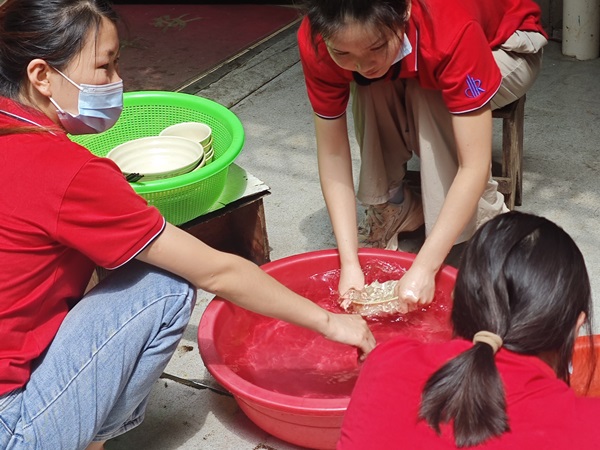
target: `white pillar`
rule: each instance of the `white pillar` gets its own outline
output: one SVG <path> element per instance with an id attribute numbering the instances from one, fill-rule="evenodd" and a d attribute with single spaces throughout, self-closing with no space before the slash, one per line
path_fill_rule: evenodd
<path id="1" fill-rule="evenodd" d="M 562 51 L 564 55 L 574 57 L 580 60 L 585 60 L 597 58 L 600 54 L 600 0 L 564 0 L 563 7 L 563 22 L 562 45 Z"/>

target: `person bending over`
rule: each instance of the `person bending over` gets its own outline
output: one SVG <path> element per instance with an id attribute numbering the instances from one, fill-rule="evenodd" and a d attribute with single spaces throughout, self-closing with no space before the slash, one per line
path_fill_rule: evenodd
<path id="1" fill-rule="evenodd" d="M 480 223 L 506 210 L 504 200 L 491 176 L 492 134 L 492 110 L 506 105 L 523 96 L 532 85 L 541 68 L 542 48 L 547 42 L 540 20 L 540 7 L 531 0 L 306 0 L 306 16 L 298 32 L 298 42 L 308 96 L 313 109 L 320 182 L 340 254 L 342 271 L 338 289 L 342 296 L 352 289 L 363 290 L 364 277 L 357 255 L 358 246 L 396 249 L 399 233 L 415 230 L 425 224 L 426 239 L 410 269 L 398 286 L 398 296 L 410 306 L 426 305 L 433 299 L 436 274 L 453 247 L 467 241 Z M 351 97 L 355 131 L 361 159 L 356 198 L 368 208 L 357 233 L 356 205 L 346 112 Z M 419 156 L 422 197 L 409 189 L 404 181 L 406 165 L 414 153 Z"/>

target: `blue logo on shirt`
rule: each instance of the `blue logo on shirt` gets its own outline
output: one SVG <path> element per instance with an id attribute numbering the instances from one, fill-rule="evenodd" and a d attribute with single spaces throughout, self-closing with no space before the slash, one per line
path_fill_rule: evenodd
<path id="1" fill-rule="evenodd" d="M 476 80 L 468 74 L 466 78 L 467 88 L 465 91 L 465 95 L 469 98 L 473 98 L 477 97 L 483 93 L 486 89 L 481 88 L 481 80 Z"/>

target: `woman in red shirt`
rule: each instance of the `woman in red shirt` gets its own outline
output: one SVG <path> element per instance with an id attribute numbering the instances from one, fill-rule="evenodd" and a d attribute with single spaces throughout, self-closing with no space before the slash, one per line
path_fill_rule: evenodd
<path id="1" fill-rule="evenodd" d="M 427 237 L 412 266 L 398 286 L 398 295 L 411 306 L 429 303 L 433 297 L 436 274 L 453 246 L 469 239 L 478 224 L 505 210 L 504 200 L 491 176 L 492 132 L 492 111 L 520 98 L 534 82 L 541 65 L 542 48 L 546 40 L 540 21 L 540 8 L 531 0 L 307 0 L 307 13 L 298 32 L 299 49 L 309 98 L 314 112 L 320 181 L 340 254 L 342 270 L 338 291 L 343 295 L 351 288 L 361 290 L 364 286 L 364 277 L 357 257 L 356 206 L 346 111 L 350 99 L 361 160 L 357 197 L 367 208 L 365 220 L 359 228 L 360 245 L 397 249 L 397 233 L 417 230 L 424 222 Z M 422 200 L 404 184 L 405 169 L 414 152 L 419 156 Z"/>
<path id="2" fill-rule="evenodd" d="M 449 342 L 430 344 L 397 338 L 378 346 L 368 358 L 359 375 L 343 424 L 338 449 L 449 449 L 469 447 L 488 449 L 600 449 L 600 437 L 595 428 L 600 409 L 600 399 L 580 397 L 569 387 L 570 366 L 575 340 L 583 323 L 591 333 L 591 289 L 583 257 L 575 243 L 565 231 L 546 219 L 528 214 L 509 212 L 492 219 L 480 228 L 468 243 L 457 276 L 451 317 L 455 338 Z"/>
<path id="3" fill-rule="evenodd" d="M 95 156 L 69 139 L 67 134 L 103 132 L 118 120 L 122 107 L 123 84 L 118 74 L 119 43 L 114 12 L 106 0 L 9 0 L 0 6 L 0 261 L 0 448 L 23 449 L 102 448 L 103 442 L 141 423 L 150 390 L 175 350 L 190 317 L 198 287 L 228 299 L 245 308 L 309 328 L 333 340 L 357 346 L 367 354 L 376 344 L 364 320 L 356 316 L 330 313 L 281 285 L 247 260 L 214 250 L 180 229 L 165 222 L 161 214 L 136 194 L 113 161 Z M 96 265 L 116 271 L 84 297 L 84 291 Z"/>

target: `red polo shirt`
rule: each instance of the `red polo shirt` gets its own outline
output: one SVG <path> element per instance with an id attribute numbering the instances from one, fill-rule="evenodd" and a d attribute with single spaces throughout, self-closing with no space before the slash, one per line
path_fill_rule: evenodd
<path id="1" fill-rule="evenodd" d="M 422 8 L 420 1 L 413 1 L 411 15 L 405 31 L 413 49 L 400 63 L 400 70 L 390 69 L 381 82 L 398 76 L 402 78 L 417 78 L 422 87 L 441 91 L 450 113 L 463 113 L 478 109 L 487 103 L 497 91 L 501 83 L 501 75 L 491 51 L 502 44 L 517 30 L 536 31 L 546 35 L 540 23 L 540 7 L 532 0 L 426 0 L 427 9 Z M 299 47 L 309 99 L 315 113 L 323 118 L 335 118 L 345 113 L 348 102 L 350 82 L 354 80 L 353 72 L 342 69 L 332 60 L 323 41 L 319 39 L 317 53 L 310 40 L 310 23 L 305 17 L 298 32 Z"/>
<path id="2" fill-rule="evenodd" d="M 31 362 L 47 348 L 72 304 L 80 299 L 96 265 L 111 269 L 128 262 L 161 232 L 165 223 L 161 214 L 133 191 L 116 165 L 106 158 L 98 158 L 82 147 L 70 141 L 63 132 L 57 131 L 55 135 L 48 133 L 31 133 L 0 136 L 0 273 L 0 395 L 24 385 L 29 378 Z M 55 126 L 47 117 L 23 108 L 9 100 L 0 98 L 0 109 L 45 126 Z M 24 122 L 0 113 L 0 128 L 29 125 Z"/>
<path id="3" fill-rule="evenodd" d="M 448 424 L 441 425 L 441 437 L 423 421 L 417 420 L 423 386 L 428 378 L 447 361 L 471 347 L 473 343 L 463 340 L 456 340 L 440 343 L 422 343 L 400 337 L 381 344 L 368 357 L 355 386 L 343 424 L 338 450 L 357 450 L 374 449 L 381 450 L 412 449 L 419 450 L 456 449 L 452 429 Z M 600 434 L 594 429 L 600 413 L 600 399 L 579 397 L 562 381 L 558 379 L 550 367 L 537 357 L 521 355 L 502 349 L 495 356 L 498 369 L 504 385 L 510 431 L 475 448 L 492 450 L 519 449 L 543 449 L 547 450 L 600 449 Z"/>

